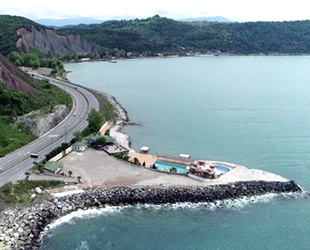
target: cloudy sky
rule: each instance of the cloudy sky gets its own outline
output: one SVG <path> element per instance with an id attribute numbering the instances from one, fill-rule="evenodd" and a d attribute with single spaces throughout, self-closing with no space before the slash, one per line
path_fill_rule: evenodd
<path id="1" fill-rule="evenodd" d="M 306 0 L 285 1 L 281 0 L 214 0 L 192 0 L 188 1 L 166 0 L 147 1 L 143 0 L 108 0 L 90 0 L 84 1 L 74 0 L 51 0 L 2 0 L 0 8 L 0 14 L 20 15 L 34 20 L 44 18 L 51 18 L 60 19 L 65 18 L 88 17 L 101 20 L 118 19 L 144 18 L 152 16 L 156 14 L 175 19 L 194 17 L 223 16 L 234 21 L 272 21 L 295 20 L 301 20 L 310 19 L 309 2 Z"/>

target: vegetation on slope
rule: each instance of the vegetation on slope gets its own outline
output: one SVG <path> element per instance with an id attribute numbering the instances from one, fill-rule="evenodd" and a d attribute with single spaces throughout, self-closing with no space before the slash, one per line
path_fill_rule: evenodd
<path id="1" fill-rule="evenodd" d="M 0 50 L 2 54 L 6 56 L 12 51 L 16 50 L 16 41 L 17 43 L 19 37 L 18 36 L 16 32 L 19 28 L 23 27 L 30 30 L 32 26 L 36 27 L 39 30 L 41 30 L 45 27 L 41 25 L 36 23 L 35 22 L 23 17 L 17 16 L 4 15 L 0 15 Z"/>
<path id="2" fill-rule="evenodd" d="M 20 91 L 10 89 L 0 82 L 0 132 L 1 130 L 0 139 L 0 157 L 5 155 L 28 143 L 36 137 L 22 127 L 12 125 L 14 122 L 16 117 L 34 110 L 42 109 L 47 113 L 51 111 L 53 107 L 59 104 L 64 104 L 71 108 L 72 106 L 72 102 L 71 98 L 68 94 L 47 82 L 47 81 L 34 80 L 34 86 L 36 86 L 37 91 L 23 95 Z"/>
<path id="3" fill-rule="evenodd" d="M 145 19 L 121 20 L 106 21 L 100 24 L 81 25 L 64 27 L 55 31 L 60 35 L 79 35 L 91 42 L 98 44 L 101 48 L 98 55 L 97 50 L 83 56 L 94 58 L 114 56 L 119 57 L 124 57 L 128 56 L 128 51 L 133 56 L 141 55 L 156 56 L 160 53 L 166 55 L 176 54 L 183 55 L 190 52 L 211 53 L 215 53 L 218 51 L 237 54 L 243 54 L 262 53 L 266 54 L 273 53 L 310 53 L 310 21 L 260 22 L 228 23 L 222 23 L 202 21 L 192 22 L 182 22 L 156 15 Z M 0 15 L 0 50 L 6 57 L 13 51 L 17 51 L 16 44 L 18 37 L 16 31 L 22 27 L 31 30 L 31 26 L 43 31 L 47 28 L 26 18 L 6 15 Z M 68 54 L 61 58 L 65 60 L 78 59 L 80 55 L 75 51 L 68 47 Z M 45 55 L 48 59 L 52 55 Z M 40 62 L 41 65 L 45 64 Z"/>
<path id="4" fill-rule="evenodd" d="M 203 53 L 220 51 L 237 54 L 268 53 L 310 53 L 310 21 L 268 22 L 223 23 L 209 22 L 183 22 L 157 16 L 144 19 L 125 20 L 104 22 L 101 24 L 81 25 L 58 29 L 58 32 L 63 35 L 77 34 L 104 47 L 104 53 L 113 55 L 124 54 L 124 52 L 132 52 L 133 54 L 158 55 L 158 53 L 174 54 L 183 54 L 190 51 Z"/>
<path id="5" fill-rule="evenodd" d="M 36 69 L 40 67 L 44 67 L 51 68 L 53 69 L 54 73 L 60 72 L 64 70 L 64 66 L 63 65 L 59 60 L 55 58 L 50 55 L 45 55 L 37 49 L 31 48 L 28 53 L 19 53 L 16 51 L 9 52 L 8 59 L 17 66 L 20 67 L 20 66 L 31 67 L 32 69 Z"/>
<path id="6" fill-rule="evenodd" d="M 33 181 L 25 180 L 16 184 L 10 183 L 7 184 L 0 188 L 0 202 L 2 199 L 2 206 L 4 205 L 5 206 L 0 208 L 1 209 L 2 209 L 7 205 L 11 206 L 17 204 L 22 205 L 26 205 L 30 203 L 31 199 L 31 190 L 37 188 L 35 187 L 40 187 L 44 190 L 46 188 L 58 186 L 62 183 L 58 181 Z M 44 194 L 40 194 L 42 195 L 38 195 L 37 200 L 41 198 L 41 199 L 45 199 Z M 3 204 L 4 200 L 5 204 Z"/>

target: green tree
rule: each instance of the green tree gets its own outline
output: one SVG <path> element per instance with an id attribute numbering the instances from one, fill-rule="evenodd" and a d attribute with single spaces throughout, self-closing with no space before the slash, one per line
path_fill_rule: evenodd
<path id="1" fill-rule="evenodd" d="M 22 64 L 20 60 L 18 59 L 16 59 L 14 63 L 17 67 L 20 67 Z"/>
<path id="2" fill-rule="evenodd" d="M 33 67 L 33 64 L 35 64 L 35 62 L 40 62 L 40 59 L 36 54 L 28 53 L 23 56 L 24 65 L 28 67 Z"/>
<path id="3" fill-rule="evenodd" d="M 80 141 L 83 137 L 83 133 L 80 131 L 76 131 L 75 133 L 74 131 L 74 136 L 76 139 L 76 141 Z"/>
<path id="4" fill-rule="evenodd" d="M 80 184 L 81 182 L 81 176 L 78 176 L 77 179 Z"/>
<path id="5" fill-rule="evenodd" d="M 70 169 L 68 172 L 69 176 L 70 177 L 71 177 L 73 173 Z"/>
<path id="6" fill-rule="evenodd" d="M 103 146 L 107 145 L 106 144 L 106 138 L 102 136 L 96 139 L 96 141 L 97 143 Z"/>
<path id="7" fill-rule="evenodd" d="M 171 167 L 169 171 L 173 173 L 176 173 L 177 171 L 178 170 L 174 167 L 172 167 L 172 169 Z"/>
<path id="8" fill-rule="evenodd" d="M 29 172 L 25 172 L 25 180 L 28 181 L 30 176 L 30 173 Z"/>
<path id="9" fill-rule="evenodd" d="M 90 114 L 89 112 L 88 117 L 87 119 L 89 124 L 88 125 L 88 133 L 98 132 L 100 129 L 104 121 L 104 118 L 102 114 L 94 109 L 91 109 Z"/>
<path id="10" fill-rule="evenodd" d="M 52 60 L 50 65 L 52 69 L 56 69 L 57 67 L 57 62 L 53 60 L 53 62 Z"/>
<path id="11" fill-rule="evenodd" d="M 33 60 L 35 61 L 31 61 L 30 64 L 33 70 L 34 69 L 38 69 L 40 67 L 40 63 L 39 60 Z"/>
<path id="12" fill-rule="evenodd" d="M 133 163 L 138 166 L 142 165 L 141 164 L 137 157 L 136 158 L 135 156 L 134 161 Z"/>
<path id="13" fill-rule="evenodd" d="M 13 51 L 8 55 L 8 59 L 17 66 L 20 66 L 22 63 L 23 60 L 21 56 L 18 52 L 14 51 Z M 20 65 L 17 65 L 18 62 Z"/>
<path id="14" fill-rule="evenodd" d="M 41 173 L 43 173 L 44 165 L 45 164 L 39 163 L 37 164 L 36 165 L 36 169 Z"/>

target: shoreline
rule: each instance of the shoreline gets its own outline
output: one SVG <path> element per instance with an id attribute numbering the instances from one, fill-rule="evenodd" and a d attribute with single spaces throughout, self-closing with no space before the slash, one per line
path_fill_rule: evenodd
<path id="1" fill-rule="evenodd" d="M 142 187 L 135 187 L 123 186 L 104 188 L 91 188 L 82 193 L 77 193 L 61 197 L 52 197 L 48 200 L 30 207 L 24 208 L 15 207 L 5 211 L 0 214 L 0 249 L 39 249 L 41 244 L 43 233 L 51 223 L 70 213 L 77 211 L 85 211 L 91 209 L 98 209 L 113 206 L 122 206 L 142 204 L 153 204 L 158 205 L 184 203 L 184 202 L 195 203 L 205 202 L 210 204 L 217 201 L 232 200 L 247 197 L 260 196 L 266 194 L 287 194 L 293 197 L 304 194 L 301 188 L 293 181 L 282 182 L 250 181 L 243 181 L 223 185 L 207 186 L 187 186 L 151 187 L 146 185 Z"/>
<path id="2" fill-rule="evenodd" d="M 191 185 L 185 186 L 170 186 L 166 187 L 158 186 L 151 186 L 146 183 L 142 187 L 122 186 L 103 188 L 91 188 L 87 189 L 82 193 L 72 193 L 62 197 L 52 197 L 48 200 L 36 205 L 24 209 L 16 208 L 11 208 L 0 215 L 1 230 L 0 237 L 0 249 L 12 249 L 39 249 L 43 232 L 50 223 L 62 217 L 75 211 L 82 211 L 90 209 L 98 209 L 110 206 L 118 206 L 142 204 L 174 204 L 180 202 L 189 202 L 193 203 L 202 202 L 211 202 L 229 199 L 233 200 L 243 197 L 259 196 L 269 193 L 279 194 L 286 193 L 298 193 L 302 192 L 299 186 L 292 181 L 283 182 L 275 181 L 239 181 L 231 183 L 207 186 L 195 186 Z M 125 125 L 130 125 L 127 111 L 117 102 L 116 98 L 103 92 L 92 90 L 104 95 L 113 106 L 118 115 L 116 122 L 110 132 L 115 133 L 114 135 L 118 143 L 130 146 L 129 136 L 120 132 Z"/>
<path id="3" fill-rule="evenodd" d="M 194 57 L 219 57 L 217 56 L 234 57 L 252 56 L 259 57 L 273 57 L 294 56 L 302 56 L 309 57 L 310 53 L 266 53 L 268 54 L 263 53 L 241 54 L 236 54 L 229 52 L 222 52 L 218 53 L 216 52 L 212 52 L 214 53 L 199 54 L 201 53 L 195 54 L 180 55 L 178 54 L 166 56 L 146 56 L 128 57 L 124 57 L 116 58 L 115 61 L 128 60 L 132 60 L 153 59 L 164 59 L 175 58 Z M 102 62 L 108 62 L 112 60 L 109 58 L 101 58 L 99 59 L 91 59 L 83 61 L 70 61 L 64 62 L 64 64 L 77 63 L 81 63 Z M 72 73 L 68 71 L 67 73 Z"/>
<path id="4" fill-rule="evenodd" d="M 124 107 L 117 101 L 115 97 L 106 93 L 100 91 L 94 90 L 93 90 L 103 95 L 113 107 L 117 114 L 117 118 L 115 123 L 113 125 L 110 130 L 110 136 L 114 138 L 117 142 L 119 144 L 124 147 L 131 150 L 130 145 L 130 140 L 128 135 L 121 132 L 122 129 L 127 125 L 129 125 L 130 120 L 128 116 L 128 114 Z"/>

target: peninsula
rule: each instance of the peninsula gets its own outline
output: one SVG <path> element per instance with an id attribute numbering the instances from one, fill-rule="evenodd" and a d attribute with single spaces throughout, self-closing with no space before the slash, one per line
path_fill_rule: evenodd
<path id="1" fill-rule="evenodd" d="M 90 148 L 83 152 L 73 152 L 60 160 L 64 167 L 64 171 L 71 171 L 82 177 L 82 183 L 66 186 L 60 189 L 49 190 L 51 198 L 41 203 L 25 208 L 12 208 L 1 213 L 0 218 L 0 249 L 39 249 L 42 234 L 49 224 L 63 216 L 78 210 L 99 209 L 108 206 L 123 206 L 141 204 L 171 204 L 183 202 L 197 203 L 202 202 L 212 203 L 216 206 L 220 205 L 222 201 L 269 194 L 280 194 L 284 193 L 295 196 L 300 194 L 302 190 L 294 181 L 290 181 L 278 175 L 263 171 L 250 169 L 234 164 L 219 162 L 213 162 L 198 160 L 188 165 L 193 179 L 183 174 L 164 172 L 152 169 L 151 166 L 139 167 L 127 162 L 121 161 L 103 151 Z M 224 172 L 213 178 L 204 178 L 203 173 L 215 168 Z M 125 111 L 121 110 L 123 115 L 119 115 L 119 120 L 116 124 L 125 124 L 129 121 Z M 115 132 L 115 139 L 124 145 L 124 136 L 119 135 L 121 126 Z M 139 157 L 143 156 L 156 163 L 160 157 L 142 153 Z M 140 154 L 129 148 L 129 155 L 136 157 Z M 117 109 L 122 109 L 121 105 L 116 105 L 112 102 Z M 225 167 L 225 171 L 218 166 Z M 36 178 L 34 174 L 29 178 Z M 120 120 L 125 118 L 126 122 Z"/>

